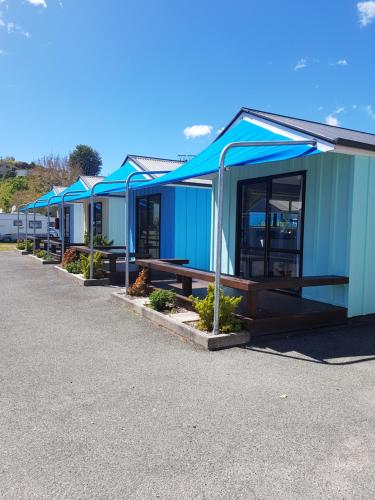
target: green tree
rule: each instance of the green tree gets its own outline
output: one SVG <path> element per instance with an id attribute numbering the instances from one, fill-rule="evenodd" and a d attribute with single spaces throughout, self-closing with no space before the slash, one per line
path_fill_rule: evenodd
<path id="1" fill-rule="evenodd" d="M 17 177 L 15 178 L 10 178 L 0 182 L 0 207 L 6 212 L 10 212 L 13 205 L 20 205 L 19 199 L 22 199 L 28 188 L 28 180 L 24 177 Z"/>
<path id="2" fill-rule="evenodd" d="M 101 170 L 102 160 L 101 156 L 96 150 L 89 146 L 85 145 L 77 145 L 75 149 L 70 153 L 68 161 L 69 167 L 73 169 L 78 167 L 83 175 L 88 175 L 92 176 L 99 175 Z"/>

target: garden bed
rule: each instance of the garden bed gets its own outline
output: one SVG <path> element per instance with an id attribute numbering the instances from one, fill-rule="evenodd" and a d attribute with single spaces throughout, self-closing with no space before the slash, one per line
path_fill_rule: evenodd
<path id="1" fill-rule="evenodd" d="M 120 301 L 125 304 L 128 308 L 146 318 L 159 326 L 163 327 L 177 335 L 182 337 L 208 350 L 214 350 L 246 344 L 251 340 L 251 336 L 249 332 L 243 330 L 233 333 L 213 335 L 212 333 L 202 331 L 195 327 L 199 318 L 196 313 L 185 309 L 177 308 L 176 312 L 169 311 L 159 312 L 149 307 L 149 299 L 144 297 L 130 297 L 121 292 L 116 292 L 112 294 L 115 299 Z"/>
<path id="2" fill-rule="evenodd" d="M 55 265 L 59 263 L 59 260 L 55 259 L 53 259 L 47 260 L 36 256 L 31 253 L 28 253 L 28 255 L 37 261 L 39 261 L 40 264 L 45 265 L 51 265 L 51 264 Z"/>
<path id="3" fill-rule="evenodd" d="M 55 265 L 55 269 L 61 273 L 61 275 L 63 275 L 74 281 L 78 284 L 82 286 L 106 286 L 110 284 L 110 279 L 108 278 L 91 279 L 87 279 L 81 274 L 77 274 L 69 273 L 65 268 L 64 270 L 61 266 Z"/>

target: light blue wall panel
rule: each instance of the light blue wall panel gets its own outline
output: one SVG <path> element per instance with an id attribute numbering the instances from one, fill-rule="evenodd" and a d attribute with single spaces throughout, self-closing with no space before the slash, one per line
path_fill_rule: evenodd
<path id="1" fill-rule="evenodd" d="M 125 241 L 125 204 L 124 197 L 108 197 L 108 225 L 107 223 L 108 232 L 107 236 L 109 240 L 113 240 L 113 244 L 116 246 L 123 246 Z"/>
<path id="2" fill-rule="evenodd" d="M 234 275 L 235 264 L 237 184 L 240 180 L 300 171 L 306 171 L 306 189 L 304 243 L 303 274 L 308 275 L 332 274 L 349 275 L 349 267 L 352 187 L 354 157 L 328 153 L 311 157 L 253 166 L 231 168 L 225 174 L 225 188 L 223 218 L 223 245 L 222 272 Z M 348 303 L 347 286 L 335 286 L 304 289 L 303 295 L 308 298 L 344 306 Z M 215 181 L 213 199 L 213 227 L 216 227 L 216 200 L 217 186 Z M 216 238 L 212 227 L 211 269 L 214 268 L 214 250 Z"/>
<path id="3" fill-rule="evenodd" d="M 355 156 L 353 183 L 353 205 L 351 226 L 350 265 L 349 310 L 349 316 L 363 315 L 375 313 L 375 231 L 373 222 L 375 211 L 375 158 Z"/>

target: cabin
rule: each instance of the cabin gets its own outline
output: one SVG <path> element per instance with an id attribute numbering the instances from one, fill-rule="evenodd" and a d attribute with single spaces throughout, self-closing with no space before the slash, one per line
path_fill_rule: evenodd
<path id="1" fill-rule="evenodd" d="M 210 273 L 202 273 L 166 263 L 140 261 L 141 265 L 182 276 L 185 280 L 186 295 L 213 280 L 216 268 L 217 236 L 221 227 L 221 283 L 227 293 L 245 294 L 246 307 L 241 311 L 249 321 L 247 326 L 255 332 L 271 333 L 275 331 L 343 323 L 349 318 L 375 314 L 375 230 L 371 223 L 371 214 L 375 208 L 375 135 L 300 119 L 247 108 L 242 108 L 210 146 L 173 172 L 150 182 L 148 188 L 194 179 L 210 179 L 213 183 L 210 246 Z M 222 151 L 231 143 L 238 143 L 227 154 L 223 173 L 222 216 L 218 227 L 219 184 L 218 179 L 219 161 Z M 184 253 L 175 253 L 175 257 L 184 258 Z M 276 140 L 286 144 L 275 144 Z M 264 145 L 264 141 L 274 143 Z"/>
<path id="2" fill-rule="evenodd" d="M 249 167 L 245 165 L 228 169 L 225 173 L 222 272 L 246 278 L 337 275 L 349 277 L 349 284 L 337 286 L 306 287 L 297 292 L 304 298 L 346 308 L 348 317 L 367 315 L 375 313 L 375 295 L 373 285 L 375 281 L 375 231 L 370 222 L 375 200 L 375 135 L 290 117 L 245 108 L 235 117 L 222 134 L 242 120 L 247 120 L 272 130 L 279 135 L 287 134 L 295 139 L 315 138 L 327 146 L 327 150 L 319 154 L 287 160 L 260 164 Z M 217 182 L 214 180 L 213 197 L 214 206 L 217 201 Z M 214 263 L 215 236 L 211 248 L 211 269 Z"/>
<path id="3" fill-rule="evenodd" d="M 175 186 L 162 186 L 131 191 L 130 204 L 131 251 L 156 258 L 170 258 L 176 255 L 184 255 L 189 261 L 189 265 L 202 269 L 209 269 L 210 263 L 211 188 L 211 180 L 194 180 Z M 170 172 L 181 166 L 183 162 L 176 160 L 134 155 L 127 155 L 121 167 L 103 180 L 118 183 L 118 191 L 113 190 L 116 186 L 104 183 L 96 190 L 94 202 L 94 234 L 100 234 L 113 242 L 113 246 L 123 247 L 125 240 L 125 181 L 130 173 L 139 171 L 140 175 L 135 179 L 150 180 L 162 176 L 151 172 Z M 90 202 L 87 197 L 82 203 L 84 215 L 84 230 L 88 232 L 90 221 Z"/>

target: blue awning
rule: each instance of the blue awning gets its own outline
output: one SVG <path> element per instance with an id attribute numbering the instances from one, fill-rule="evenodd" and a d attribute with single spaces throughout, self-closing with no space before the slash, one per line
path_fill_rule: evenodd
<path id="1" fill-rule="evenodd" d="M 35 204 L 35 208 L 42 208 L 46 206 L 49 199 L 56 196 L 56 200 L 58 196 L 54 188 L 52 190 L 47 193 L 46 193 L 36 200 Z M 34 202 L 31 202 L 26 206 L 21 209 L 22 212 L 28 210 L 33 209 L 34 207 Z"/>
<path id="2" fill-rule="evenodd" d="M 170 184 L 193 178 L 209 175 L 218 172 L 220 155 L 224 147 L 233 142 L 250 141 L 255 142 L 291 140 L 291 145 L 275 146 L 240 147 L 229 151 L 226 157 L 225 166 L 230 167 L 245 165 L 252 165 L 284 160 L 311 155 L 322 152 L 318 146 L 304 145 L 292 145 L 293 138 L 290 133 L 281 130 L 276 133 L 274 127 L 268 127 L 264 124 L 254 123 L 243 118 L 233 126 L 215 141 L 199 154 L 175 170 L 163 176 L 142 184 L 143 188 L 160 184 Z M 306 140 L 310 138 L 299 136 L 297 140 Z"/>
<path id="3" fill-rule="evenodd" d="M 102 180 L 106 182 L 110 180 L 111 184 L 98 184 L 95 188 L 94 193 L 96 197 L 101 196 L 109 196 L 112 194 L 121 194 L 125 192 L 125 182 L 129 175 L 129 174 L 138 170 L 128 162 L 121 167 Z M 65 198 L 66 202 L 82 201 L 90 198 L 90 190 L 86 188 L 86 193 L 74 195 Z M 75 183 L 64 191 L 64 193 L 81 189 Z M 57 198 L 52 204 L 60 204 L 62 200 Z M 141 178 L 142 176 L 137 177 L 137 179 Z"/>

